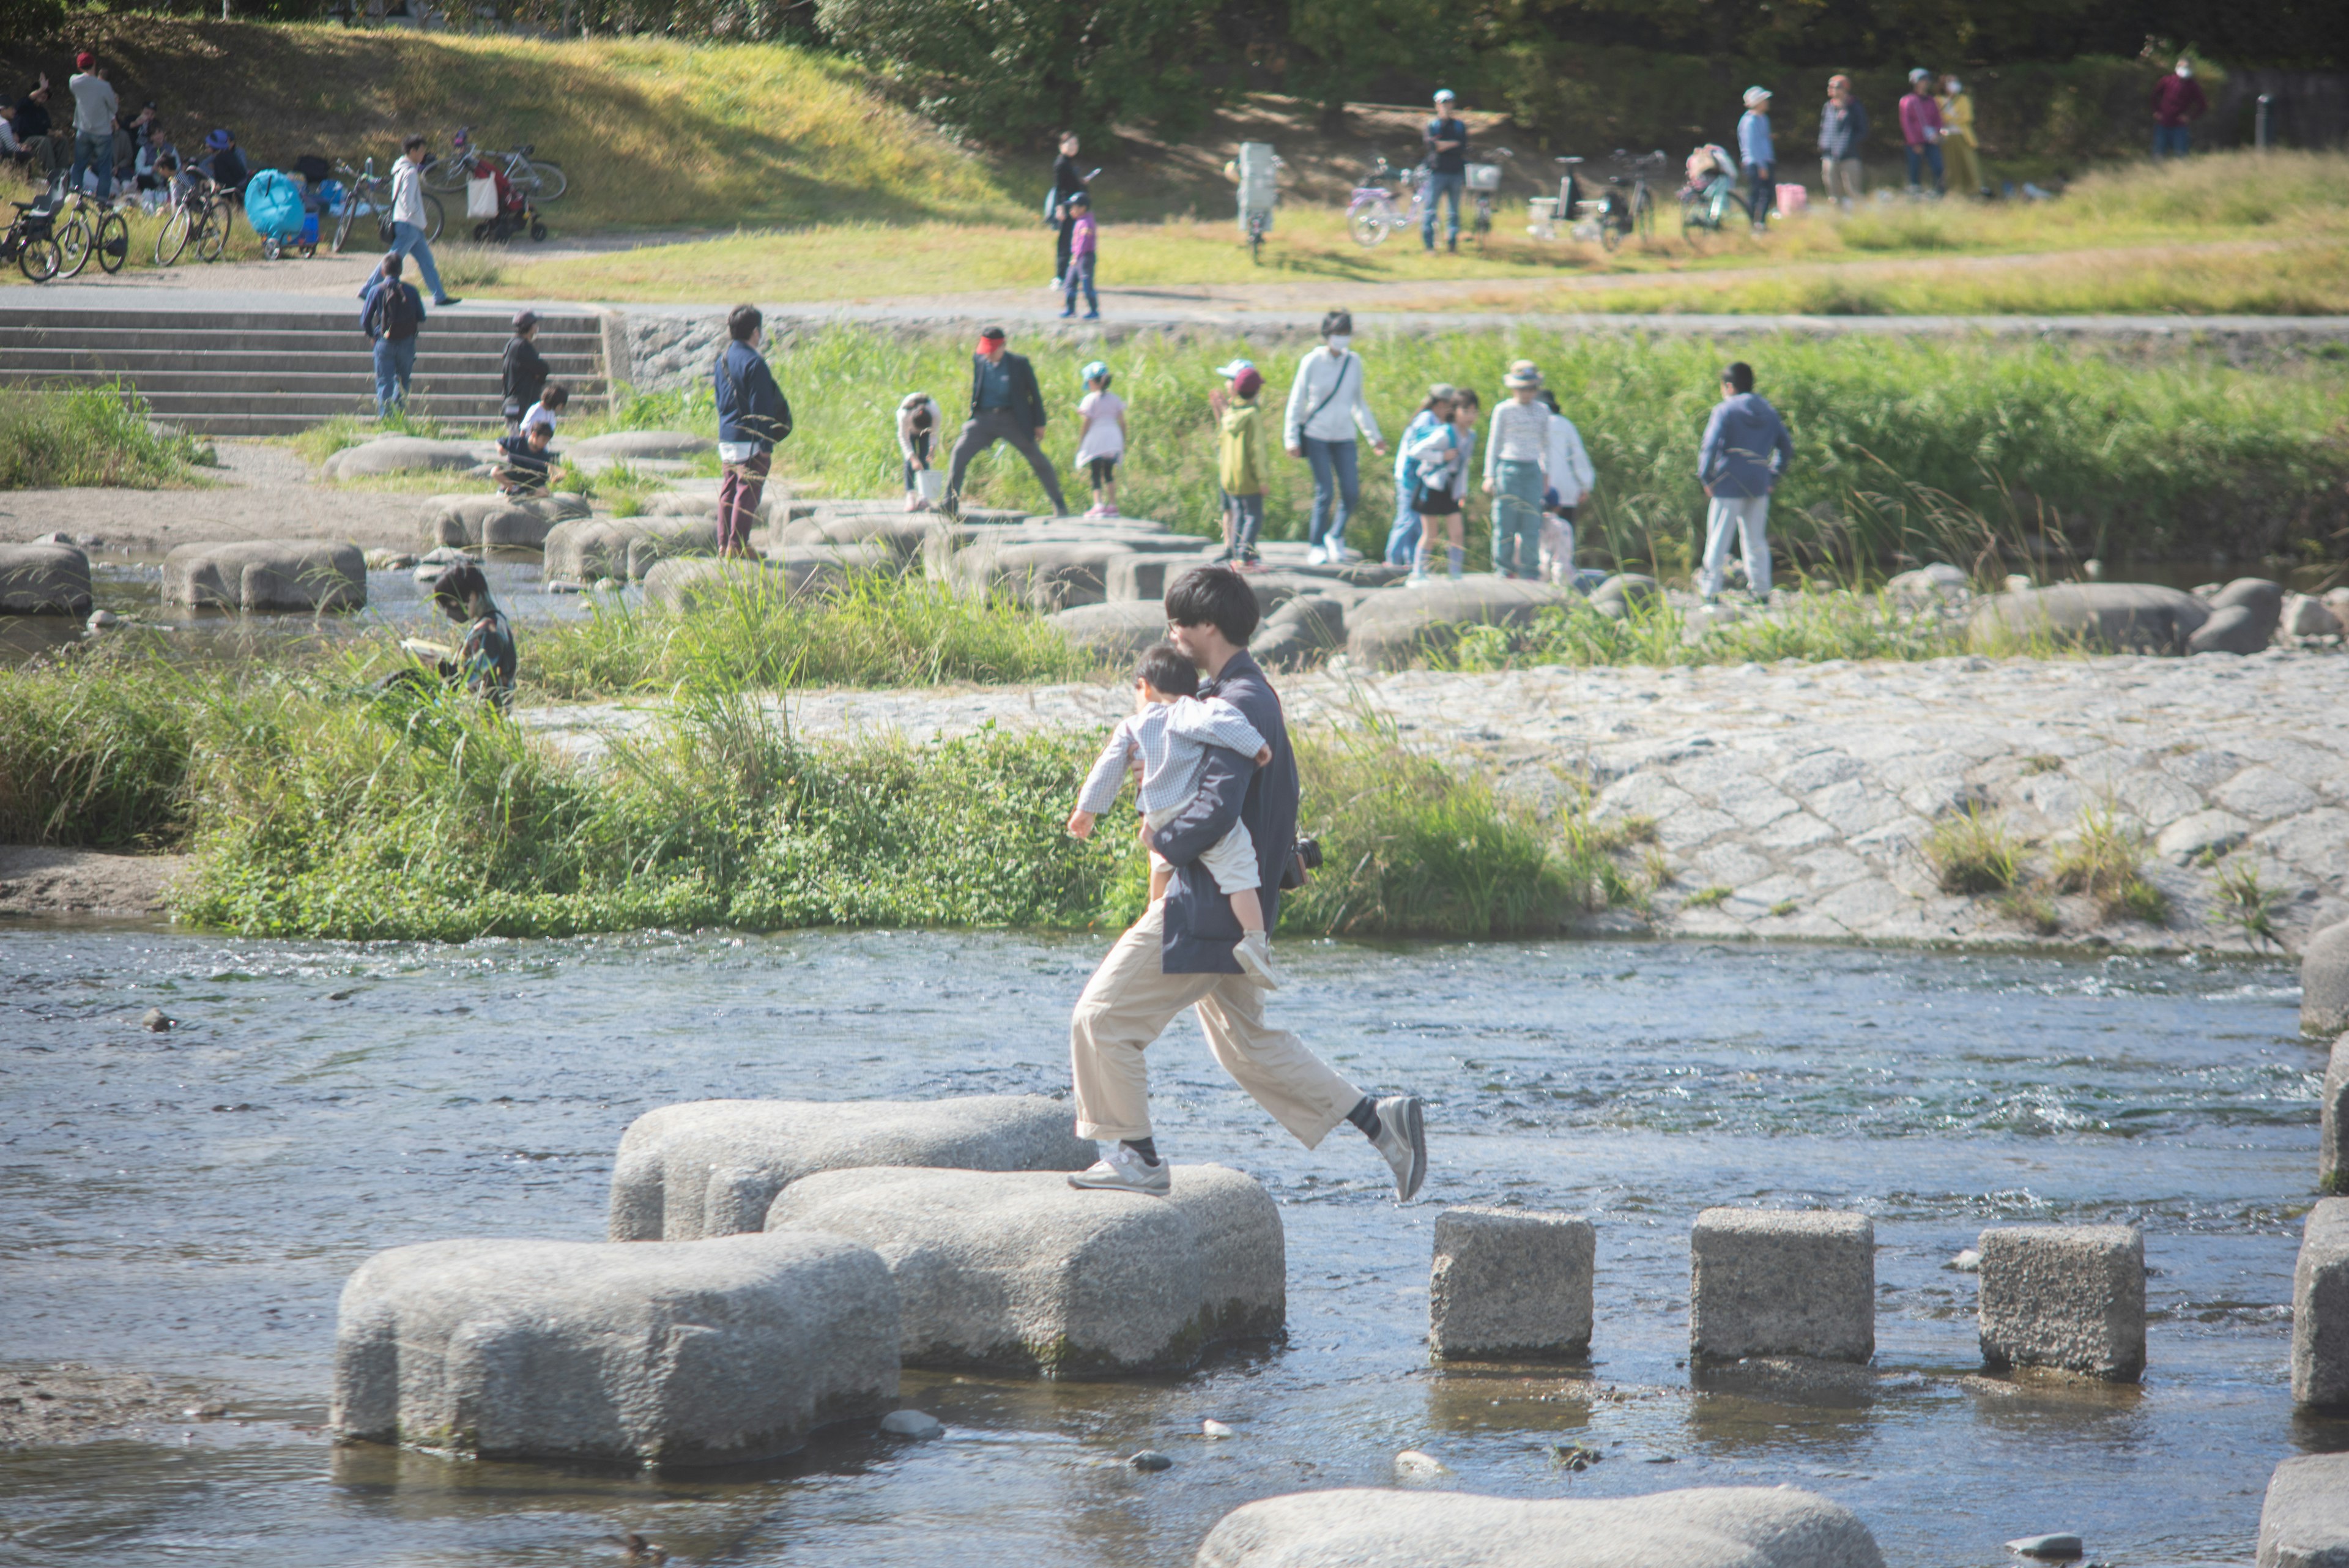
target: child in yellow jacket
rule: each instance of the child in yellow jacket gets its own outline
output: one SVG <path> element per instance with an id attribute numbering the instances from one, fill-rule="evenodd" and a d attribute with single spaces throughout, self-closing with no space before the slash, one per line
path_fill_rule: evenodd
<path id="1" fill-rule="evenodd" d="M 1219 480 L 1224 494 L 1224 517 L 1226 548 L 1220 559 L 1245 570 L 1262 570 L 1257 545 L 1263 520 L 1265 481 L 1261 410 L 1256 401 L 1264 385 L 1260 373 L 1246 359 L 1237 359 L 1216 372 L 1227 378 L 1228 387 L 1217 387 L 1209 397 L 1219 424 Z"/>

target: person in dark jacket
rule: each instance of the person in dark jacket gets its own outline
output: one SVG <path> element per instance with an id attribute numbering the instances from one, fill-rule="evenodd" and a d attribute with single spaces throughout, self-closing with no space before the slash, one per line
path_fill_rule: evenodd
<path id="1" fill-rule="evenodd" d="M 1009 441 L 1028 462 L 1059 517 L 1070 514 L 1054 466 L 1040 447 L 1047 424 L 1047 415 L 1034 371 L 1027 358 L 1007 352 L 1007 335 L 1001 327 L 988 327 L 982 332 L 974 358 L 970 412 L 953 450 L 944 504 L 948 516 L 957 513 L 964 476 L 970 462 L 999 441 Z"/>
<path id="2" fill-rule="evenodd" d="M 1053 166 L 1052 223 L 1056 230 L 1056 258 L 1053 287 L 1060 288 L 1065 284 L 1071 262 L 1075 213 L 1071 199 L 1085 191 L 1089 179 L 1078 159 L 1080 141 L 1075 132 L 1063 132 Z"/>
<path id="3" fill-rule="evenodd" d="M 1071 1017 L 1071 1053 L 1078 1134 L 1103 1144 L 1101 1162 L 1069 1178 L 1073 1186 L 1165 1195 L 1171 1187 L 1169 1169 L 1155 1147 L 1148 1110 L 1147 1048 L 1178 1012 L 1193 1005 L 1217 1062 L 1292 1135 L 1311 1148 L 1341 1122 L 1352 1122 L 1389 1162 L 1402 1202 L 1416 1196 L 1427 1171 L 1423 1102 L 1406 1094 L 1374 1099 L 1321 1060 L 1295 1035 L 1266 1024 L 1263 990 L 1245 975 L 1234 951 L 1243 934 L 1233 909 L 1199 858 L 1238 823 L 1247 824 L 1258 857 L 1265 923 L 1277 924 L 1278 891 L 1294 853 L 1300 786 L 1278 697 L 1245 646 L 1259 621 L 1256 595 L 1239 573 L 1221 566 L 1195 568 L 1176 580 L 1164 596 L 1169 640 L 1206 674 L 1198 694 L 1230 701 L 1270 746 L 1272 759 L 1263 765 L 1227 748 L 1210 747 L 1197 794 L 1182 814 L 1143 838 L 1172 867 L 1168 893 L 1120 937 L 1085 987 Z"/>
<path id="4" fill-rule="evenodd" d="M 421 296 L 414 286 L 401 281 L 402 261 L 398 252 L 385 255 L 378 269 L 363 286 L 360 327 L 372 341 L 378 419 L 386 419 L 407 400 L 415 360 L 417 333 L 426 315 Z"/>
<path id="5" fill-rule="evenodd" d="M 1766 532 L 1768 507 L 1775 481 L 1791 465 L 1795 453 L 1790 433 L 1777 410 L 1755 392 L 1752 366 L 1741 361 L 1727 365 L 1721 377 L 1721 400 L 1714 406 L 1701 443 L 1699 477 L 1709 500 L 1706 544 L 1696 578 L 1696 589 L 1708 602 L 1722 591 L 1723 566 L 1733 536 L 1738 538 L 1751 591 L 1756 603 L 1767 604 L 1770 589 L 1770 559 Z"/>
<path id="6" fill-rule="evenodd" d="M 763 316 L 753 305 L 742 304 L 729 314 L 730 342 L 718 359 L 713 372 L 719 424 L 720 482 L 718 521 L 720 555 L 750 556 L 750 534 L 771 462 L 773 448 L 792 432 L 792 416 L 787 401 L 760 349 L 763 340 Z"/>
<path id="7" fill-rule="evenodd" d="M 551 372 L 533 344 L 539 320 L 534 312 L 525 309 L 513 317 L 513 336 L 503 349 L 502 411 L 511 434 L 518 433 L 521 418 L 538 400 L 548 380 Z"/>
<path id="8" fill-rule="evenodd" d="M 1848 213 L 1864 192 L 1864 146 L 1869 126 L 1866 111 L 1857 98 L 1848 77 L 1839 74 L 1830 77 L 1828 99 L 1823 109 L 1817 145 L 1821 158 L 1825 194 Z"/>
<path id="9" fill-rule="evenodd" d="M 2208 110 L 2208 101 L 2194 76 L 2190 59 L 2179 57 L 2171 73 L 2163 77 L 2156 85 L 2151 95 L 2151 107 L 2156 119 L 2153 156 L 2157 159 L 2187 157 L 2190 150 L 2190 124 Z"/>

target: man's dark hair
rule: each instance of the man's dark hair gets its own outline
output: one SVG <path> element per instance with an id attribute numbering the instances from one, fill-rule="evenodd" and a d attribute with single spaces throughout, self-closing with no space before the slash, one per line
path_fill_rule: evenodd
<path id="1" fill-rule="evenodd" d="M 431 591 L 436 606 L 453 619 L 472 612 L 476 605 L 486 607 L 489 601 L 489 589 L 485 576 L 478 564 L 468 561 L 451 565 L 434 579 Z"/>
<path id="2" fill-rule="evenodd" d="M 1237 571 L 1224 566 L 1200 566 L 1183 575 L 1167 589 L 1164 603 L 1165 617 L 1172 625 L 1189 627 L 1214 625 L 1233 645 L 1245 647 L 1257 627 L 1261 616 L 1254 592 Z"/>
<path id="3" fill-rule="evenodd" d="M 747 342 L 761 328 L 763 322 L 762 315 L 755 306 L 744 303 L 734 307 L 729 315 L 729 329 L 732 340 Z"/>
<path id="4" fill-rule="evenodd" d="M 403 152 L 411 152 L 426 145 L 427 138 L 421 134 L 410 134 L 402 141 Z"/>
<path id="5" fill-rule="evenodd" d="M 539 402 L 548 410 L 558 410 L 566 406 L 568 400 L 567 388 L 558 383 L 548 383 L 543 388 Z"/>
<path id="6" fill-rule="evenodd" d="M 1750 364 L 1738 360 L 1727 366 L 1723 372 L 1722 380 L 1737 393 L 1744 394 L 1752 392 L 1754 385 L 1754 373 Z"/>
<path id="7" fill-rule="evenodd" d="M 1333 309 L 1325 313 L 1320 324 L 1320 336 L 1326 337 L 1337 334 L 1351 335 L 1352 329 L 1350 312 L 1344 309 Z"/>
<path id="8" fill-rule="evenodd" d="M 386 255 L 381 265 L 381 270 L 384 275 L 390 278 L 398 278 L 402 273 L 402 258 L 398 253 L 390 253 Z"/>
<path id="9" fill-rule="evenodd" d="M 1136 667 L 1136 676 L 1154 690 L 1176 697 L 1195 696 L 1198 686 L 1198 672 L 1192 660 L 1171 644 L 1163 642 L 1152 646 L 1143 654 Z"/>

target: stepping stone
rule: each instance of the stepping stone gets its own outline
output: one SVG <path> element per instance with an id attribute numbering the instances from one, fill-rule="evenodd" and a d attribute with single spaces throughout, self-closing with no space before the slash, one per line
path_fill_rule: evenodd
<path id="1" fill-rule="evenodd" d="M 2183 655 L 2189 651 L 2189 640 L 2212 616 L 2209 605 L 2189 594 L 2155 584 L 2064 584 L 2002 594 L 1988 600 L 1975 612 L 1971 628 L 1976 636 L 2005 634 L 2026 639 L 2043 639 L 2058 647 L 2095 651 Z"/>
<path id="2" fill-rule="evenodd" d="M 1200 1545 L 1194 1568 L 1882 1568 L 1884 1558 L 1865 1524 L 1843 1505 L 1790 1487 L 1689 1488 L 1627 1499 L 1523 1501 L 1444 1491 L 1350 1489 L 1289 1494 L 1250 1502 L 1224 1516 Z"/>
<path id="3" fill-rule="evenodd" d="M 376 1254 L 353 1275 L 341 1295 L 331 1424 L 336 1437 L 487 1458 L 620 1460 L 656 1466 L 709 1466 L 763 1459 L 802 1448 L 811 1431 L 831 1422 L 877 1416 L 895 1406 L 898 1383 L 896 1293 L 885 1265 L 869 1248 L 833 1236 L 797 1232 L 636 1245 L 519 1240 L 459 1240 L 403 1247 Z"/>
<path id="4" fill-rule="evenodd" d="M 1980 1233 L 1979 1335 L 1984 1362 L 1992 1368 L 2035 1366 L 2108 1381 L 2135 1382 L 2141 1376 L 2146 1358 L 2146 1299 L 2142 1233 L 2131 1225 L 1996 1227 Z"/>
<path id="5" fill-rule="evenodd" d="M 2301 1026 L 2303 1033 L 2321 1038 L 2349 1031 L 2349 921 L 2318 930 L 2306 943 L 2300 967 L 2302 989 Z"/>
<path id="6" fill-rule="evenodd" d="M 2332 1046 L 2321 1092 L 2321 1122 L 2318 1190 L 2336 1194 L 2349 1193 L 2349 1033 L 2344 1033 Z"/>
<path id="7" fill-rule="evenodd" d="M 2291 1383 L 2294 1404 L 2306 1408 L 2349 1409 L 2349 1197 L 2319 1199 L 2306 1218 L 2294 1272 Z"/>
<path id="8" fill-rule="evenodd" d="M 1085 606 L 1058 611 L 1043 618 L 1045 623 L 1080 650 L 1092 653 L 1110 666 L 1123 671 L 1148 648 L 1164 639 L 1167 621 L 1161 603 L 1155 600 L 1128 600 Z"/>
<path id="9" fill-rule="evenodd" d="M 1752 1356 L 1785 1355 L 1865 1364 L 1874 1352 L 1873 1226 L 1868 1217 L 1858 1213 L 1715 1208 L 1700 1212 L 1692 1230 L 1691 1346 L 1692 1358 L 1713 1363 Z"/>
<path id="10" fill-rule="evenodd" d="M 644 576 L 644 602 L 647 607 L 675 612 L 688 612 L 742 592 L 779 594 L 788 598 L 834 593 L 847 587 L 853 576 L 881 570 L 889 557 L 879 546 L 797 546 L 777 561 L 692 557 L 660 560 Z"/>
<path id="11" fill-rule="evenodd" d="M 1454 1208 L 1437 1218 L 1431 1285 L 1430 1349 L 1439 1359 L 1568 1361 L 1587 1358 L 1592 1329 L 1595 1231 L 1581 1216 L 1497 1208 Z"/>
<path id="12" fill-rule="evenodd" d="M 1349 661 L 1359 667 L 1376 670 L 1399 669 L 1427 652 L 1449 646 L 1468 628 L 1481 625 L 1529 626 L 1542 607 L 1576 598 L 1572 592 L 1541 584 L 1479 575 L 1453 581 L 1434 581 L 1419 587 L 1392 587 L 1368 595 L 1347 614 Z"/>
<path id="13" fill-rule="evenodd" d="M 70 545 L 46 543 L 0 544 L 0 614 L 55 614 L 86 616 L 91 611 L 92 595 L 88 563 L 84 550 Z"/>
<path id="14" fill-rule="evenodd" d="M 2300 1456 L 2283 1460 L 2273 1472 L 2264 1498 L 2256 1548 L 2256 1568 L 2349 1568 L 2349 1453 Z"/>
<path id="15" fill-rule="evenodd" d="M 717 1100 L 684 1103 L 650 1111 L 633 1121 L 620 1140 L 614 1170 L 608 1233 L 613 1241 L 685 1240 L 761 1230 L 775 1196 L 793 1181 L 817 1172 L 857 1167 L 907 1166 L 997 1171 L 1081 1169 L 1096 1157 L 1092 1143 L 1075 1137 L 1069 1106 L 1040 1096 L 970 1096 L 924 1101 Z"/>
<path id="16" fill-rule="evenodd" d="M 1218 1342 L 1277 1336 L 1285 1325 L 1285 1242 L 1278 1208 L 1259 1183 L 1240 1173 L 1212 1165 L 1174 1167 L 1170 1197 L 1072 1189 L 1060 1173 L 882 1168 L 838 1170 L 802 1178 L 783 1189 L 766 1216 L 769 1229 L 823 1231 L 861 1241 L 879 1251 L 897 1281 L 902 1304 L 902 1358 L 907 1366 L 971 1368 L 1060 1377 L 1174 1371 L 1189 1367 Z"/>
<path id="17" fill-rule="evenodd" d="M 360 608 L 367 603 L 367 569 L 363 552 L 355 545 L 261 540 L 250 543 L 183 545 L 169 552 L 161 566 L 163 604 L 260 612 L 303 612 Z"/>
<path id="18" fill-rule="evenodd" d="M 438 440 L 391 434 L 338 450 L 326 459 L 321 468 L 327 478 L 340 480 L 367 476 L 438 470 L 469 470 L 481 463 L 491 449 L 488 442 Z"/>
<path id="19" fill-rule="evenodd" d="M 607 578 L 640 582 L 659 561 L 681 556 L 714 556 L 719 545 L 714 522 L 706 517 L 646 517 L 626 519 L 589 518 L 559 524 L 545 537 L 543 576 L 550 587 L 581 587 Z"/>
<path id="20" fill-rule="evenodd" d="M 424 547 L 484 548 L 494 547 L 543 549 L 548 531 L 562 522 L 589 516 L 589 504 L 582 497 L 563 493 L 526 499 L 493 494 L 445 495 L 429 498 L 422 507 Z"/>
<path id="21" fill-rule="evenodd" d="M 597 460 L 602 462 L 625 462 L 639 465 L 647 461 L 671 461 L 687 459 L 716 452 L 717 444 L 713 439 L 684 431 L 621 431 L 574 440 L 562 448 L 566 458 L 574 460 Z"/>

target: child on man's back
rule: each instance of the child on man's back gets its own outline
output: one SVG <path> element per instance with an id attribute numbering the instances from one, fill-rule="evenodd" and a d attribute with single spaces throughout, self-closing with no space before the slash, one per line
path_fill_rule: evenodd
<path id="1" fill-rule="evenodd" d="M 1250 757 L 1260 767 L 1272 760 L 1268 743 L 1234 705 L 1219 698 L 1197 699 L 1198 673 L 1189 658 L 1163 642 L 1146 650 L 1136 670 L 1136 714 L 1120 722 L 1084 781 L 1066 829 L 1078 838 L 1089 838 L 1101 814 L 1113 805 L 1128 771 L 1139 773 L 1138 800 L 1146 826 L 1154 831 L 1178 817 L 1196 798 L 1209 747 L 1221 746 Z M 1245 823 L 1238 822 L 1198 859 L 1226 896 L 1244 933 L 1234 953 L 1244 971 L 1262 987 L 1276 988 L 1260 897 L 1261 876 L 1255 844 Z M 1154 904 L 1164 897 L 1172 867 L 1153 848 L 1150 898 Z"/>

